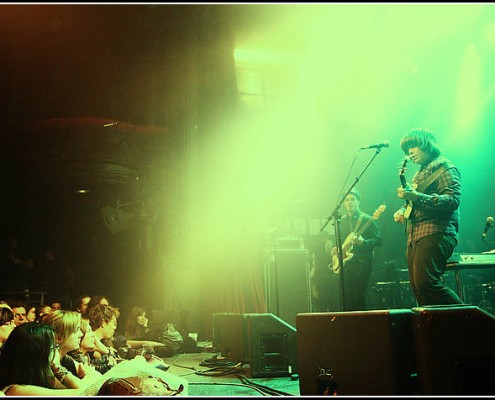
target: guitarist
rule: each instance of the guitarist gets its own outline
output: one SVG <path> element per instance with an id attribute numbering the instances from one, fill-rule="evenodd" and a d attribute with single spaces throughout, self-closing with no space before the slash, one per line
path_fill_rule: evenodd
<path id="1" fill-rule="evenodd" d="M 406 254 L 411 288 L 419 306 L 458 304 L 464 303 L 456 293 L 443 283 L 442 277 L 445 271 L 447 262 L 457 244 L 459 224 L 459 207 L 461 195 L 461 182 L 459 170 L 449 160 L 442 156 L 435 137 L 431 131 L 421 128 L 415 128 L 403 135 L 400 142 L 401 148 L 405 155 L 410 157 L 411 161 L 420 166 L 419 170 L 414 174 L 411 185 L 401 186 L 397 189 L 397 196 L 413 205 L 408 219 L 404 218 L 405 207 L 401 207 L 394 215 L 394 221 L 402 224 L 406 222 L 407 242 Z"/>
<path id="2" fill-rule="evenodd" d="M 366 300 L 366 293 L 371 275 L 374 250 L 374 248 L 382 245 L 382 238 L 378 226 L 374 220 L 369 223 L 367 228 L 357 237 L 353 233 L 359 231 L 360 227 L 364 225 L 373 218 L 360 210 L 360 192 L 354 187 L 346 197 L 343 202 L 346 212 L 342 217 L 341 222 L 341 236 L 343 241 L 348 238 L 352 239 L 352 248 L 347 252 L 352 254 L 343 254 L 343 258 L 345 259 L 351 256 L 342 269 L 344 281 L 344 311 L 355 311 L 367 309 Z"/>

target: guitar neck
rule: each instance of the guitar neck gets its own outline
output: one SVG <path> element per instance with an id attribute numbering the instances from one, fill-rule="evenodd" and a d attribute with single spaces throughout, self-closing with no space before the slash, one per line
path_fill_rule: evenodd
<path id="1" fill-rule="evenodd" d="M 374 219 L 369 219 L 358 231 L 349 233 L 349 234 L 344 242 L 342 246 L 342 247 L 345 253 L 346 252 L 353 246 L 352 233 L 353 233 L 358 237 L 365 231 L 373 220 Z"/>
<path id="2" fill-rule="evenodd" d="M 407 185 L 407 182 L 405 177 L 404 175 L 400 175 L 399 177 L 400 179 L 401 185 L 404 189 Z"/>
<path id="3" fill-rule="evenodd" d="M 373 220 L 371 217 L 356 233 L 355 231 L 356 236 L 358 236 L 359 237 L 369 226 Z"/>
<path id="4" fill-rule="evenodd" d="M 367 229 L 368 229 L 368 225 L 369 227 L 372 221 L 373 223 L 373 218 L 370 218 L 369 220 L 365 222 L 363 226 L 361 226 L 357 232 L 353 232 L 357 235 L 355 236 L 361 236 L 362 233 Z"/>
<path id="5" fill-rule="evenodd" d="M 373 221 L 378 219 L 381 214 L 385 209 L 386 208 L 384 204 L 382 204 L 373 214 L 359 229 L 360 230 L 354 231 L 354 234 L 358 237 L 366 230 Z M 352 232 L 351 232 L 346 240 L 350 238 Z"/>

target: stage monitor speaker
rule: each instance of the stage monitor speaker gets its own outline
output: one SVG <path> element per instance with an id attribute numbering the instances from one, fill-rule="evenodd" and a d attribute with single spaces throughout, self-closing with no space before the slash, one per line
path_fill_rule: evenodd
<path id="1" fill-rule="evenodd" d="M 415 369 L 411 322 L 412 311 L 408 309 L 398 309 L 394 310 L 381 310 L 319 313 L 298 313 L 296 322 L 297 334 L 300 395 L 411 395 L 415 393 Z"/>
<path id="2" fill-rule="evenodd" d="M 295 326 L 297 313 L 306 313 L 312 311 L 311 306 L 310 280 L 309 265 L 309 251 L 306 249 L 265 249 L 265 292 L 268 312 L 272 313 L 291 325 Z"/>
<path id="3" fill-rule="evenodd" d="M 438 395 L 442 396 L 457 395 L 493 395 L 495 391 L 493 384 L 493 379 L 495 375 L 495 316 L 475 306 L 454 305 L 454 306 L 420 307 L 413 308 L 413 335 L 415 346 L 419 391 L 421 395 Z"/>
<path id="4" fill-rule="evenodd" d="M 220 352 L 222 357 L 225 357 L 242 362 L 249 357 L 245 352 L 244 333 L 244 315 L 239 313 L 213 313 L 213 347 L 216 351 Z"/>
<path id="5" fill-rule="evenodd" d="M 297 356 L 296 329 L 271 313 L 258 314 L 254 313 L 243 314 L 227 313 L 214 313 L 213 318 L 213 346 L 224 357 L 228 357 L 249 365 L 251 377 L 274 377 L 289 376 L 297 371 Z"/>

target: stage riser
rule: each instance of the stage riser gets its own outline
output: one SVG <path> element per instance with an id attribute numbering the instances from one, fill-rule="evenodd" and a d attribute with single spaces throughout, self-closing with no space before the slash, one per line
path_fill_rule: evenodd
<path id="1" fill-rule="evenodd" d="M 495 317 L 476 306 L 417 307 L 412 309 L 378 310 L 356 312 L 298 313 L 296 324 L 301 395 L 489 395 L 494 393 L 492 378 L 495 374 L 495 347 L 492 342 L 495 335 Z"/>

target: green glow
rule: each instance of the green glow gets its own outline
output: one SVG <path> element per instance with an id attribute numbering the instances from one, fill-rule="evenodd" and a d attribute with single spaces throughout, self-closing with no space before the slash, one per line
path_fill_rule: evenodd
<path id="1" fill-rule="evenodd" d="M 485 29 L 485 36 L 490 44 L 491 46 L 495 48 L 495 23 L 490 23 Z"/>
<path id="2" fill-rule="evenodd" d="M 484 88 L 479 48 L 493 29 L 484 27 L 487 10 L 495 13 L 495 5 L 471 4 L 339 4 L 256 6 L 267 22 L 238 38 L 235 56 L 241 109 L 237 120 L 215 136 L 204 165 L 207 178 L 194 184 L 202 198 L 198 216 L 198 239 L 211 255 L 221 245 L 222 251 L 240 252 L 243 244 L 239 242 L 239 234 L 254 229 L 257 233 L 273 232 L 287 225 L 287 220 L 302 217 L 315 219 L 325 217 L 336 203 L 343 185 L 350 182 L 365 166 L 372 153 L 358 151 L 360 146 L 389 139 L 392 147 L 383 151 L 359 184 L 361 191 L 370 195 L 362 207 L 370 214 L 384 198 L 391 202 L 390 210 L 397 205 L 395 190 L 398 184 L 396 166 L 402 156 L 397 142 L 404 131 L 416 126 L 425 126 L 439 132 L 444 150 L 453 154 L 466 132 L 474 128 L 495 85 Z M 348 171 L 354 160 L 353 171 Z"/>
<path id="3" fill-rule="evenodd" d="M 481 61 L 474 44 L 470 44 L 467 48 L 463 62 L 460 71 L 457 104 L 457 110 L 456 114 L 457 120 L 457 126 L 462 130 L 472 128 L 474 123 L 478 120 L 480 112 L 483 106 L 481 102 Z"/>

